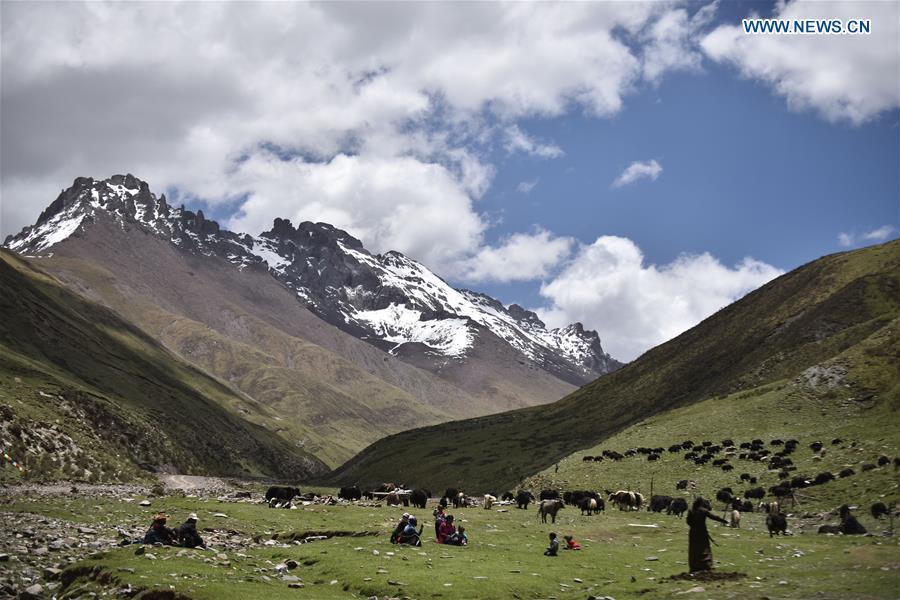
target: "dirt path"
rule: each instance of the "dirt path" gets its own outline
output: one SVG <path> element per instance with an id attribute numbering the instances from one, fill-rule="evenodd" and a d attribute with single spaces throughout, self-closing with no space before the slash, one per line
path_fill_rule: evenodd
<path id="1" fill-rule="evenodd" d="M 225 480 L 215 477 L 173 474 L 165 474 L 159 476 L 160 481 L 169 489 L 176 489 L 186 491 L 206 490 L 217 489 L 230 489 L 235 487 Z"/>

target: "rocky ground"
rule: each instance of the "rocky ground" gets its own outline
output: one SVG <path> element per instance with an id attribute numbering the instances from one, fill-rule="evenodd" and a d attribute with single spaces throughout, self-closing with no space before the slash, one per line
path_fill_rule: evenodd
<path id="1" fill-rule="evenodd" d="M 137 526 L 124 522 L 118 523 L 113 519 L 102 529 L 72 520 L 36 514 L 2 511 L 3 504 L 30 498 L 60 498 L 62 508 L 67 499 L 110 499 L 152 507 L 155 497 L 163 493 L 174 493 L 205 500 L 214 498 L 222 502 L 261 503 L 261 498 L 244 497 L 248 492 L 240 490 L 246 483 L 207 477 L 176 475 L 167 475 L 160 478 L 162 486 L 55 484 L 40 485 L 28 484 L 0 488 L 0 599 L 13 598 L 29 599 L 50 597 L 61 585 L 60 577 L 65 569 L 89 556 L 140 540 L 149 524 Z M 261 545 L 276 545 L 276 541 L 253 539 L 236 533 L 217 523 L 201 528 L 204 539 L 210 548 L 208 562 L 213 562 L 222 551 L 234 552 Z M 109 589 L 118 596 L 131 597 L 139 591 L 129 588 Z M 143 545 L 136 544 L 136 553 L 144 554 L 146 550 Z M 227 516 L 221 512 L 223 525 Z"/>

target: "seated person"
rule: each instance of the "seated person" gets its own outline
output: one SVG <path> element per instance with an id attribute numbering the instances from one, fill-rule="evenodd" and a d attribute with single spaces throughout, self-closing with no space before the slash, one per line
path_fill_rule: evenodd
<path id="1" fill-rule="evenodd" d="M 545 556 L 558 556 L 559 543 L 557 537 L 557 533 L 549 532 L 550 545 L 544 553 Z"/>
<path id="2" fill-rule="evenodd" d="M 466 546 L 468 543 L 468 538 L 465 532 L 466 530 L 464 526 L 460 526 L 456 532 L 452 534 L 446 539 L 444 543 L 449 545 Z"/>
<path id="3" fill-rule="evenodd" d="M 401 534 L 406 527 L 410 518 L 410 514 L 408 512 L 404 512 L 400 520 L 395 528 L 392 533 L 390 539 L 391 543 L 398 543 L 399 538 Z"/>
<path id="4" fill-rule="evenodd" d="M 149 545 L 154 544 L 173 545 L 177 545 L 177 537 L 175 532 L 166 526 L 167 518 L 169 516 L 163 513 L 158 513 L 150 527 L 144 536 L 143 543 Z"/>
<path id="5" fill-rule="evenodd" d="M 198 518 L 196 513 L 191 513 L 186 521 L 182 524 L 178 530 L 178 541 L 179 545 L 189 548 L 197 548 L 195 547 L 207 548 L 197 530 L 197 522 Z"/>
<path id="6" fill-rule="evenodd" d="M 456 532 L 456 528 L 453 524 L 454 519 L 454 515 L 447 515 L 445 519 L 439 527 L 437 542 L 442 544 Z"/>
<path id="7" fill-rule="evenodd" d="M 407 524 L 404 529 L 400 534 L 398 538 L 398 544 L 407 544 L 417 546 L 421 546 L 421 541 L 420 537 L 425 525 L 416 530 L 417 520 L 415 516 L 410 516 Z"/>
<path id="8" fill-rule="evenodd" d="M 571 535 L 567 535 L 563 537 L 566 542 L 565 550 L 581 550 L 581 545 L 576 541 L 575 541 Z"/>

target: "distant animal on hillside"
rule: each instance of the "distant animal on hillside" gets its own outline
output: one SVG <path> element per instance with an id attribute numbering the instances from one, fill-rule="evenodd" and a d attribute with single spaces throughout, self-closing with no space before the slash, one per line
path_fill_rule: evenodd
<path id="1" fill-rule="evenodd" d="M 552 500 L 559 499 L 560 495 L 558 490 L 550 489 L 545 489 L 540 492 L 539 497 L 540 500 Z"/>
<path id="2" fill-rule="evenodd" d="M 861 465 L 861 469 L 863 472 L 867 472 L 875 469 L 877 465 L 870 463 L 865 463 Z"/>
<path id="3" fill-rule="evenodd" d="M 747 473 L 741 473 L 739 477 L 742 482 L 750 481 L 751 475 Z"/>
<path id="4" fill-rule="evenodd" d="M 885 503 L 881 502 L 876 502 L 871 506 L 870 511 L 872 518 L 879 519 L 889 514 L 889 510 Z"/>
<path id="5" fill-rule="evenodd" d="M 338 494 L 338 498 L 350 501 L 359 500 L 363 497 L 359 487 L 354 485 L 354 486 L 345 487 L 341 487 Z"/>
<path id="6" fill-rule="evenodd" d="M 542 523 L 546 523 L 548 514 L 551 518 L 553 524 L 555 522 L 558 511 L 564 507 L 564 502 L 559 499 L 546 499 L 539 502 L 538 513 Z"/>
<path id="7" fill-rule="evenodd" d="M 741 515 L 740 510 L 734 509 L 730 511 L 729 518 L 729 526 L 733 528 L 740 528 Z"/>
<path id="8" fill-rule="evenodd" d="M 830 472 L 823 472 L 818 474 L 815 478 L 813 482 L 816 485 L 821 485 L 834 480 L 835 476 Z"/>
<path id="9" fill-rule="evenodd" d="M 516 497 L 517 508 L 522 509 L 527 509 L 529 504 L 536 501 L 534 495 L 530 491 L 524 490 L 519 490 Z"/>
<path id="10" fill-rule="evenodd" d="M 787 531 L 787 520 L 784 514 L 779 512 L 770 512 L 766 519 L 766 524 L 771 538 L 773 535 L 780 534 L 785 535 Z"/>
<path id="11" fill-rule="evenodd" d="M 733 490 L 730 488 L 723 488 L 718 490 L 716 494 L 716 500 L 726 505 L 730 505 L 733 495 Z"/>
<path id="12" fill-rule="evenodd" d="M 679 480 L 676 484 L 676 490 L 685 490 L 687 489 L 689 484 L 689 480 L 683 479 L 685 480 Z"/>
<path id="13" fill-rule="evenodd" d="M 448 504 L 453 501 L 453 499 L 457 497 L 459 490 L 455 488 L 446 488 L 443 498 L 446 498 Z"/>
<path id="14" fill-rule="evenodd" d="M 267 491 L 265 497 L 268 502 L 274 499 L 281 501 L 289 501 L 295 497 L 300 495 L 300 490 L 294 487 L 278 486 L 270 486 Z"/>
<path id="15" fill-rule="evenodd" d="M 427 502 L 431 495 L 431 491 L 424 489 L 415 489 L 410 494 L 409 499 L 411 504 L 415 507 L 425 509 L 427 504 Z"/>
<path id="16" fill-rule="evenodd" d="M 758 487 L 749 489 L 744 492 L 744 498 L 751 498 L 759 500 L 765 497 L 766 493 L 764 488 Z"/>
<path id="17" fill-rule="evenodd" d="M 464 492 L 459 492 L 452 500 L 454 508 L 465 507 L 469 505 L 468 499 Z"/>
<path id="18" fill-rule="evenodd" d="M 400 495 L 394 492 L 389 492 L 385 497 L 386 504 L 389 506 L 398 506 L 402 505 L 403 501 L 400 496 Z"/>
<path id="19" fill-rule="evenodd" d="M 758 508 L 769 514 L 774 513 L 780 512 L 780 505 L 776 500 L 771 502 L 760 502 Z"/>
<path id="20" fill-rule="evenodd" d="M 750 500 L 744 500 L 740 506 L 740 511 L 743 513 L 752 513 L 754 509 L 753 504 Z"/>
<path id="21" fill-rule="evenodd" d="M 876 461 L 878 466 L 884 466 L 890 464 L 890 458 L 884 455 L 882 455 L 878 457 L 877 461 Z"/>
<path id="22" fill-rule="evenodd" d="M 507 491 L 502 494 L 501 499 L 501 500 L 506 501 L 511 501 L 515 499 L 515 494 L 511 491 Z"/>
<path id="23" fill-rule="evenodd" d="M 851 476 L 855 474 L 855 471 L 851 468 L 845 468 L 839 472 L 838 476 L 841 478 L 845 478 Z"/>
<path id="24" fill-rule="evenodd" d="M 688 507 L 687 501 L 683 498 L 675 498 L 669 505 L 667 512 L 667 514 L 675 516 L 680 517 L 687 511 Z"/>
<path id="25" fill-rule="evenodd" d="M 374 491 L 377 493 L 385 493 L 392 492 L 398 489 L 397 485 L 391 482 L 385 482 L 376 487 Z"/>
<path id="26" fill-rule="evenodd" d="M 617 505 L 620 510 L 639 510 L 643 502 L 643 497 L 640 493 L 626 490 L 620 490 L 610 494 L 609 500 Z"/>
<path id="27" fill-rule="evenodd" d="M 485 494 L 483 497 L 483 508 L 488 510 L 492 508 L 493 503 L 496 502 L 497 498 L 490 494 Z"/>
<path id="28" fill-rule="evenodd" d="M 808 446 L 815 452 L 819 452 L 822 449 L 823 445 L 821 441 L 817 441 L 812 443 Z"/>
<path id="29" fill-rule="evenodd" d="M 658 513 L 667 510 L 673 500 L 670 496 L 662 495 L 653 495 L 650 499 L 647 510 L 649 511 Z"/>

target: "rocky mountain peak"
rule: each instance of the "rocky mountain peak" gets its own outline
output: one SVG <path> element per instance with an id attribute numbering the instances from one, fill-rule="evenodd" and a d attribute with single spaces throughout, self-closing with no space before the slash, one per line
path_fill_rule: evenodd
<path id="1" fill-rule="evenodd" d="M 438 362 L 449 359 L 465 361 L 484 330 L 494 334 L 530 362 L 564 380 L 578 385 L 620 365 L 601 349 L 599 335 L 577 323 L 561 329 L 548 329 L 536 314 L 514 303 L 508 307 L 486 294 L 455 288 L 417 261 L 393 250 L 374 256 L 358 238 L 327 223 L 304 221 L 295 227 L 289 219 L 275 218 L 271 229 L 257 236 L 229 232 L 199 211 L 171 207 L 163 196 L 154 196 L 147 183 L 130 174 L 119 174 L 102 181 L 80 177 L 43 212 L 35 225 L 6 240 L 5 246 L 23 254 L 40 254 L 73 235 L 77 236 L 84 223 L 113 217 L 124 230 L 133 225 L 174 244 L 183 251 L 229 261 L 240 270 L 263 266 L 283 285 L 294 292 L 306 306 L 324 320 L 391 353 L 400 353 L 402 348 L 419 349 Z"/>

